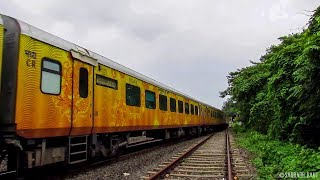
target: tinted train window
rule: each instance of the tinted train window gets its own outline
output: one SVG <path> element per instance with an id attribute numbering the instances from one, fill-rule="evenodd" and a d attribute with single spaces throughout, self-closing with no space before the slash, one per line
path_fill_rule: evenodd
<path id="1" fill-rule="evenodd" d="M 153 109 L 157 108 L 156 107 L 156 102 L 155 93 L 151 91 L 146 90 L 145 93 L 145 102 L 146 108 Z"/>
<path id="2" fill-rule="evenodd" d="M 61 90 L 61 66 L 59 62 L 54 60 L 49 60 L 51 59 L 44 58 L 42 62 L 41 75 L 41 91 L 44 93 L 46 93 L 55 95 L 59 95 Z"/>
<path id="3" fill-rule="evenodd" d="M 199 115 L 198 110 L 198 106 L 195 106 L 195 115 Z"/>
<path id="4" fill-rule="evenodd" d="M 170 111 L 172 112 L 176 112 L 176 99 L 172 98 L 170 98 Z"/>
<path id="5" fill-rule="evenodd" d="M 79 91 L 80 97 L 85 98 L 89 97 L 88 96 L 88 70 L 86 68 L 82 68 L 82 66 L 79 71 Z"/>
<path id="6" fill-rule="evenodd" d="M 167 111 L 167 97 L 163 95 L 160 94 L 159 97 L 159 104 L 160 110 Z"/>
<path id="7" fill-rule="evenodd" d="M 189 104 L 187 103 L 185 103 L 185 113 L 188 114 L 189 114 Z"/>
<path id="8" fill-rule="evenodd" d="M 96 77 L 96 84 L 102 86 L 114 89 L 118 89 L 118 81 L 114 79 L 113 79 L 103 76 L 97 74 Z"/>
<path id="9" fill-rule="evenodd" d="M 126 104 L 130 106 L 135 106 L 140 107 L 140 88 L 136 86 L 128 84 L 126 84 Z"/>
<path id="10" fill-rule="evenodd" d="M 183 102 L 179 100 L 178 101 L 178 109 L 179 113 L 183 113 Z"/>
<path id="11" fill-rule="evenodd" d="M 191 113 L 193 116 L 194 112 L 194 106 L 195 105 L 191 104 Z"/>

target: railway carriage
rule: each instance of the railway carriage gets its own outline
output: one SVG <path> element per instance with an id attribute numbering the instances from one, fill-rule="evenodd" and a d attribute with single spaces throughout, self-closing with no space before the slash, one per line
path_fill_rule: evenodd
<path id="1" fill-rule="evenodd" d="M 29 168 L 60 162 L 68 164 L 73 164 L 100 157 L 105 157 L 116 154 L 119 148 L 128 147 L 128 137 L 144 133 L 152 137 L 166 139 L 187 134 L 200 134 L 216 127 L 225 125 L 224 114 L 220 110 L 199 101 L 185 94 L 134 71 L 98 54 L 57 37 L 21 21 L 4 15 L 0 15 L 0 80 L 1 84 L 0 95 L 0 149 L 2 153 L 0 161 L 7 157 L 9 170 Z"/>

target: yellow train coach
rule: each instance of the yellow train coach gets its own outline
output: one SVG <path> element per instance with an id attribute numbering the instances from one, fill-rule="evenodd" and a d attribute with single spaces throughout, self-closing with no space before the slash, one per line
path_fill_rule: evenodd
<path id="1" fill-rule="evenodd" d="M 185 135 L 200 134 L 211 129 L 225 124 L 224 114 L 217 109 L 119 64 L 93 52 L 57 37 L 21 21 L 4 15 L 0 15 L 0 80 L 1 84 L 0 97 L 0 148 L 1 152 L 7 152 L 9 159 L 9 169 L 27 168 L 60 162 L 71 164 L 78 163 L 97 156 L 103 157 L 115 154 L 120 147 L 129 147 L 128 138 L 143 133 L 151 137 L 163 139 Z"/>

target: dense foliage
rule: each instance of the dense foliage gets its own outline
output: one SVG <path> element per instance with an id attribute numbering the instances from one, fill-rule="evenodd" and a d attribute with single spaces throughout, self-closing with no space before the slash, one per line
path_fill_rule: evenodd
<path id="1" fill-rule="evenodd" d="M 256 168 L 258 176 L 264 179 L 275 179 L 279 177 L 284 177 L 284 173 L 289 172 L 296 172 L 301 176 L 307 177 L 307 173 L 312 175 L 308 176 L 316 179 L 320 178 L 320 154 L 319 152 L 320 148 L 317 150 L 306 148 L 300 145 L 282 142 L 278 140 L 272 140 L 269 136 L 263 135 L 254 131 L 242 133 L 238 133 L 236 136 L 238 145 L 245 148 L 251 152 L 253 157 L 252 161 Z M 314 172 L 319 172 L 317 173 L 312 174 Z M 301 173 L 306 173 L 304 174 L 299 174 Z"/>
<path id="2" fill-rule="evenodd" d="M 221 97 L 231 96 L 223 107 L 227 114 L 232 115 L 236 113 L 240 116 L 240 120 L 244 123 L 245 127 L 253 129 L 272 137 L 312 145 L 317 147 L 319 145 L 320 131 L 320 7 L 315 10 L 310 20 L 307 28 L 300 33 L 292 34 L 279 38 L 282 43 L 270 47 L 267 51 L 265 55 L 261 57 L 259 63 L 252 63 L 252 66 L 240 69 L 234 72 L 229 73 L 228 80 L 229 86 L 227 90 L 221 92 Z"/>

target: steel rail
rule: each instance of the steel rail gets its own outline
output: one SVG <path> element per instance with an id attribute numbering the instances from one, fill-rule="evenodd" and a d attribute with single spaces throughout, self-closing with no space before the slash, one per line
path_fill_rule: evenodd
<path id="1" fill-rule="evenodd" d="M 231 156 L 230 149 L 230 144 L 228 130 L 226 130 L 226 147 L 227 153 L 228 169 L 228 180 L 233 180 L 234 178 L 232 172 Z"/>
<path id="2" fill-rule="evenodd" d="M 215 134 L 211 134 L 210 136 L 206 138 L 202 141 L 196 145 L 186 152 L 181 155 L 175 160 L 165 167 L 163 168 L 155 174 L 149 178 L 150 180 L 161 179 L 163 177 L 173 169 L 184 159 L 191 154 L 202 145 Z"/>
<path id="3" fill-rule="evenodd" d="M 171 142 L 164 144 L 153 144 L 156 143 L 162 142 L 158 140 L 147 144 L 143 144 L 139 146 L 141 147 L 135 146 L 129 148 L 143 148 L 139 150 L 135 150 L 131 152 L 130 152 L 117 156 L 111 157 L 101 160 L 87 164 L 85 163 L 79 166 L 75 166 L 75 167 L 72 166 L 68 167 L 67 172 L 65 175 L 65 176 L 69 175 L 70 176 L 74 174 L 78 174 L 79 171 L 84 171 L 89 169 L 94 168 L 105 165 L 105 164 L 110 163 L 114 163 L 131 158 L 131 157 L 151 151 L 158 149 L 163 146 L 168 146 L 172 145 L 172 142 Z M 152 146 L 148 148 L 143 147 L 148 145 Z M 128 151 L 132 149 L 127 149 Z"/>
<path id="4" fill-rule="evenodd" d="M 168 141 L 165 142 L 164 140 L 160 141 L 155 141 L 151 143 L 143 144 L 139 146 L 134 146 L 127 149 L 126 150 L 130 152 L 125 152 L 125 153 L 118 156 L 116 156 L 101 160 L 87 164 L 83 164 L 79 166 L 74 167 L 70 166 L 63 175 L 66 177 L 70 176 L 75 175 L 82 171 L 88 171 L 88 170 L 108 164 L 115 163 L 125 160 L 137 155 L 144 154 L 144 153 L 156 150 L 160 148 L 171 146 L 181 142 L 182 139 L 183 143 L 186 139 L 182 138 L 178 138 L 180 139 L 180 141 L 176 141 L 179 139 L 172 139 Z M 133 150 L 130 148 L 138 148 L 138 150 Z"/>
<path id="5" fill-rule="evenodd" d="M 11 179 L 15 177 L 16 175 L 16 171 L 14 170 L 12 171 L 0 171 L 0 179 L 3 179 L 1 178 L 6 179 Z"/>

